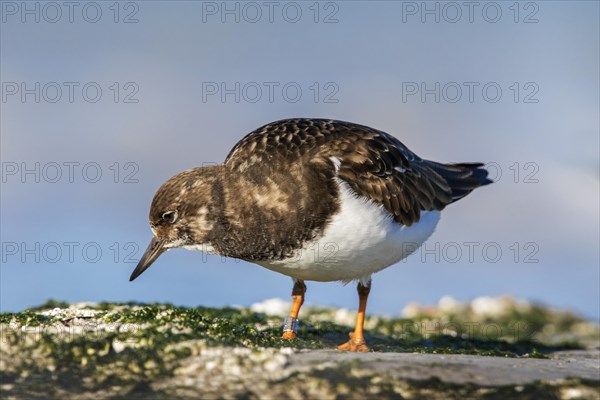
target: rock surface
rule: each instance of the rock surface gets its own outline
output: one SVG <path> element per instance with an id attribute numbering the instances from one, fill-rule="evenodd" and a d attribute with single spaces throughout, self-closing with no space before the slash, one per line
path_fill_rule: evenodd
<path id="1" fill-rule="evenodd" d="M 71 305 L 53 302 L 25 312 L 0 314 L 0 396 L 4 399 L 58 398 L 81 399 L 112 398 L 142 399 L 185 398 L 313 398 L 326 399 L 355 398 L 458 399 L 473 398 L 496 399 L 600 399 L 600 327 L 569 312 L 553 310 L 504 297 L 479 299 L 470 304 L 444 298 L 437 307 L 408 306 L 401 318 L 369 317 L 367 341 L 372 352 L 356 354 L 331 350 L 335 344 L 343 342 L 356 315 L 349 310 L 303 309 L 303 321 L 298 340 L 289 342 L 279 339 L 282 317 L 287 305 L 278 300 L 270 300 L 246 309 L 184 308 L 161 304 L 137 304 L 83 303 Z"/>

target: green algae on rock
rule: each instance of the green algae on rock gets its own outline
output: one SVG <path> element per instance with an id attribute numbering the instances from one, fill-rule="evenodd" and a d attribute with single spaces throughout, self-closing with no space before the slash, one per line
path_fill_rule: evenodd
<path id="1" fill-rule="evenodd" d="M 315 384 L 323 390 L 322 394 L 351 390 L 365 380 L 379 382 L 369 389 L 386 396 L 404 390 L 420 391 L 418 383 L 394 383 L 393 376 L 378 378 L 359 368 L 363 377 L 351 378 L 351 365 L 336 363 L 320 371 L 282 372 L 292 356 L 300 351 L 330 349 L 347 335 L 354 315 L 336 310 L 309 307 L 304 310 L 299 339 L 291 342 L 280 340 L 282 317 L 239 308 L 178 307 L 167 304 L 112 303 L 83 303 L 70 305 L 56 302 L 49 303 L 23 312 L 0 314 L 0 375 L 3 392 L 12 393 L 26 383 L 34 398 L 37 391 L 54 391 L 52 396 L 60 397 L 60 392 L 105 391 L 111 388 L 122 394 L 128 391 L 142 393 L 152 386 L 151 393 L 173 395 L 174 385 L 185 396 L 185 380 L 196 380 L 217 390 L 224 384 L 231 386 L 231 393 L 244 393 L 250 390 L 244 380 L 252 378 L 263 385 L 274 386 L 295 374 L 299 380 L 315 381 L 315 374 L 327 373 L 332 378 Z M 557 350 L 589 347 L 600 331 L 597 325 L 569 313 L 548 310 L 539 305 L 528 309 L 510 310 L 494 319 L 489 315 L 479 316 L 464 309 L 460 312 L 424 312 L 408 318 L 369 317 L 367 327 L 368 339 L 373 353 L 409 353 L 464 354 L 525 358 L 545 357 Z M 332 379 L 341 375 L 347 377 L 331 387 Z M 517 325 L 521 336 L 498 332 L 513 332 Z M 541 393 L 536 385 L 532 393 Z M 463 387 L 455 393 L 464 393 Z"/>

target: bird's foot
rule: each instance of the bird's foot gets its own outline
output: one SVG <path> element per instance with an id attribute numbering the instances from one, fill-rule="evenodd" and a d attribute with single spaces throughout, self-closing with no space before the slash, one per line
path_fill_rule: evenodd
<path id="1" fill-rule="evenodd" d="M 355 352 L 368 352 L 369 348 L 367 347 L 366 343 L 362 337 L 357 340 L 354 339 L 354 332 L 349 333 L 350 340 L 347 342 L 337 347 L 338 350 Z"/>
<path id="2" fill-rule="evenodd" d="M 292 331 L 284 331 L 282 336 L 281 338 L 285 340 L 292 340 L 296 339 L 296 333 Z"/>

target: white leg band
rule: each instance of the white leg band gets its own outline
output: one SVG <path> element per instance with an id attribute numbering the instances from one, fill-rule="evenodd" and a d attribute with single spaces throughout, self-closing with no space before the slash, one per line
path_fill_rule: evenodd
<path id="1" fill-rule="evenodd" d="M 299 321 L 298 318 L 292 318 L 288 316 L 288 317 L 285 318 L 283 326 L 283 332 L 290 331 L 296 333 L 297 333 L 299 325 Z"/>

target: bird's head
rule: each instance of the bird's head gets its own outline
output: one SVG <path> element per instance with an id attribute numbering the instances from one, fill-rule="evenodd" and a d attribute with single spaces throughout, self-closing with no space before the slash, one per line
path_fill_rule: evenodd
<path id="1" fill-rule="evenodd" d="M 213 203 L 212 193 L 215 180 L 218 174 L 217 167 L 206 167 L 185 171 L 171 178 L 162 185 L 155 194 L 151 205 L 149 217 L 150 226 L 154 236 L 131 276 L 130 281 L 135 279 L 151 266 L 154 261 L 164 252 L 173 248 L 184 248 L 202 250 L 206 243 L 206 238 L 214 224 L 211 220 L 210 215 Z"/>

